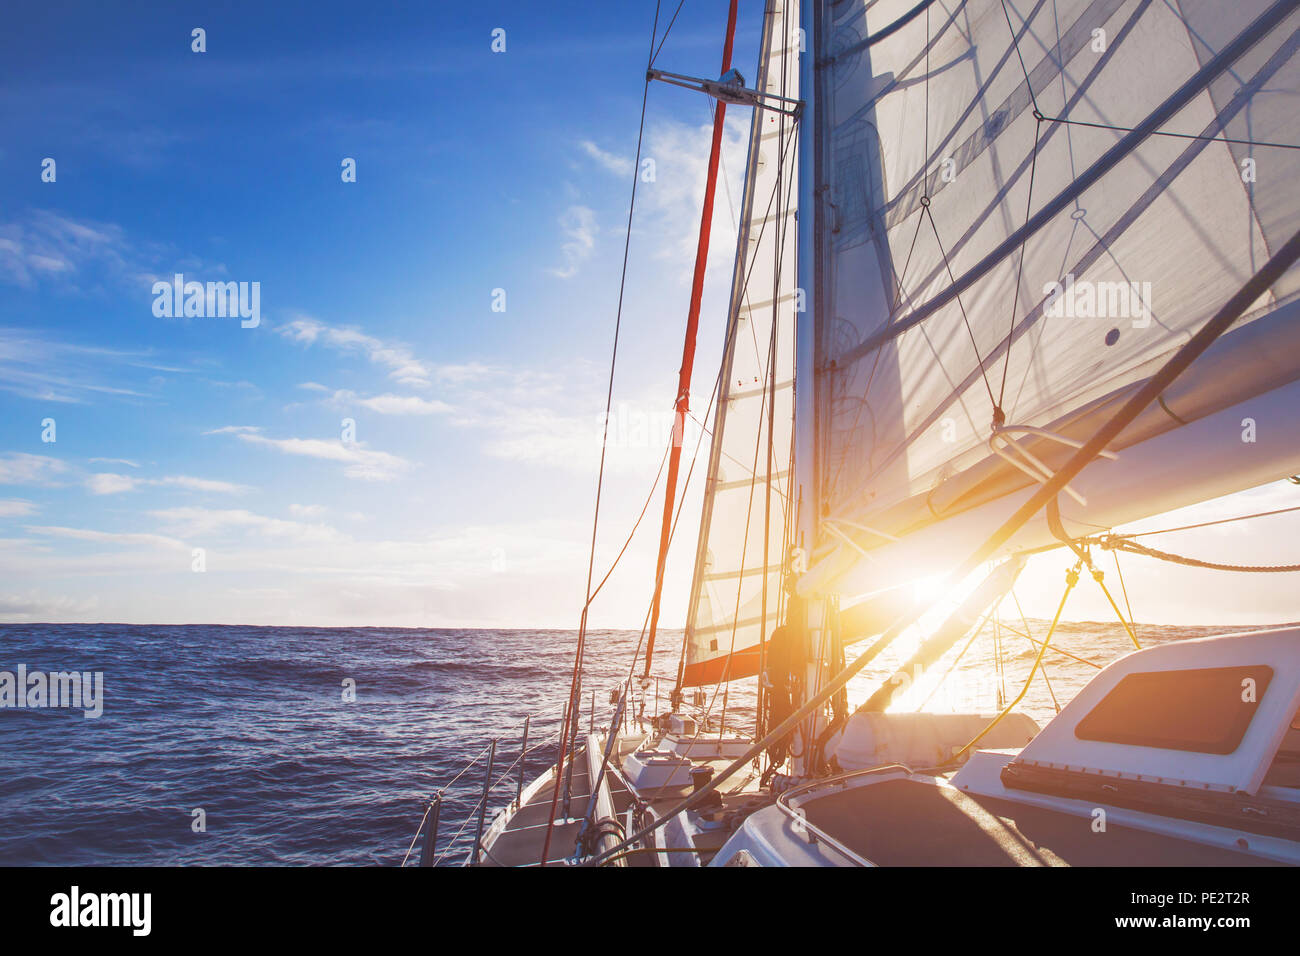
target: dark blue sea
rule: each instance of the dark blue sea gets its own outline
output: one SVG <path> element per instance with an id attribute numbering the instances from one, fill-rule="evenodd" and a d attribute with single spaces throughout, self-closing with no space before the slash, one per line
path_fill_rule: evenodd
<path id="1" fill-rule="evenodd" d="M 544 744 L 529 756 L 523 771 L 530 778 L 549 765 L 569 679 L 575 636 L 568 631 L 0 624 L 0 670 L 103 672 L 103 713 L 94 720 L 73 709 L 0 709 L 0 864 L 401 865 L 431 794 L 452 779 L 494 739 L 499 739 L 489 808 L 496 811 L 515 795 L 523 720 L 531 715 L 530 744 Z M 1034 649 L 1021 638 L 1003 634 L 1000 674 L 983 638 L 952 671 L 956 698 L 932 697 L 928 709 L 992 709 L 999 691 L 1015 696 L 1028 672 Z M 584 701 L 596 694 L 597 721 L 609 712 L 609 692 L 627 678 L 636 632 L 599 631 L 589 634 Z M 443 864 L 462 862 L 473 835 L 472 811 L 480 796 L 486 769 L 485 754 L 447 791 L 438 831 Z M 1036 679 L 1022 709 L 1044 721 L 1096 671 L 1082 663 L 1051 654 L 1048 683 Z M 1054 643 L 1101 664 L 1132 647 L 1119 625 L 1065 624 Z M 753 723 L 753 681 L 745 681 L 727 693 L 728 722 Z M 1144 644 L 1198 636 L 1224 629 L 1142 627 Z M 864 696 L 901 658 L 881 657 L 850 689 Z M 680 633 L 666 632 L 657 669 L 671 687 Z M 355 681 L 355 701 L 344 700 L 349 681 Z M 720 695 L 711 701 L 715 715 L 725 703 Z M 194 832 L 199 810 L 206 830 Z"/>

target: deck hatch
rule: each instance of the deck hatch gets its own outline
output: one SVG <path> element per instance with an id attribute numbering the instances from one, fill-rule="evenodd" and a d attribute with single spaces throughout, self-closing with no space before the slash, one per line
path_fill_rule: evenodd
<path id="1" fill-rule="evenodd" d="M 1078 739 L 1180 751 L 1224 755 L 1234 753 L 1240 744 L 1274 674 L 1272 667 L 1262 665 L 1142 672 L 1126 675 L 1074 728 Z"/>

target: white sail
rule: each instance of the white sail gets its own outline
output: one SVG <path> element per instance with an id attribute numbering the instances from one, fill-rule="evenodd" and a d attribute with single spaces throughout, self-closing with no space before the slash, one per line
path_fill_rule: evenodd
<path id="1" fill-rule="evenodd" d="M 915 530 L 1031 484 L 1034 480 L 990 452 L 996 407 L 1007 424 L 1088 434 L 1086 415 L 1104 412 L 1188 339 L 1264 262 L 1300 217 L 1300 149 L 1300 113 L 1290 92 L 1300 86 L 1300 16 L 1293 3 L 1121 0 L 969 0 L 917 6 L 914 0 L 848 0 L 825 5 L 820 83 L 824 231 L 817 336 L 818 460 L 823 559 L 838 571 Z M 1115 447 L 1154 436 L 1300 377 L 1300 349 L 1279 348 L 1295 321 L 1277 321 L 1273 348 L 1249 330 L 1300 293 L 1300 270 L 1292 269 L 1221 343 L 1225 353 L 1236 347 L 1267 372 L 1253 379 L 1192 375 L 1179 384 L 1187 412 L 1158 408 L 1123 435 Z M 1039 436 L 1034 452 L 1050 466 L 1074 449 Z M 1177 136 L 1132 134 L 1146 122 Z M 1243 454 L 1241 482 L 1260 479 Z M 808 581 L 828 589 L 831 575 L 823 568 Z"/>
<path id="2" fill-rule="evenodd" d="M 797 120 L 772 102 L 774 108 L 755 108 L 731 302 L 693 584 L 687 619 L 683 682 L 689 686 L 749 676 L 757 672 L 761 636 L 770 631 L 778 616 L 786 527 L 792 517 L 789 499 L 794 358 L 795 260 L 795 207 L 797 199 Z M 799 47 L 797 0 L 767 0 L 756 90 L 791 99 L 797 98 Z"/>

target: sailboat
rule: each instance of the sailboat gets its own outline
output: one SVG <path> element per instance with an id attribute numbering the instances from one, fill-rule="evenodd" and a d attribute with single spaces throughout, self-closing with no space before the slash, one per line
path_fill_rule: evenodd
<path id="1" fill-rule="evenodd" d="M 601 726 L 582 727 L 584 610 L 557 759 L 484 829 L 467 861 L 500 866 L 1235 865 L 1300 863 L 1300 627 L 1281 627 L 1145 646 L 1107 585 L 1098 559 L 1109 550 L 1230 572 L 1295 573 L 1298 567 L 1243 567 L 1154 549 L 1115 528 L 1300 473 L 1300 110 L 1300 5 L 1294 0 L 765 0 L 757 73 L 752 84 L 731 65 L 738 5 L 732 0 L 718 79 L 658 70 L 653 39 L 647 76 L 714 102 L 714 136 L 676 412 L 651 613 L 638 653 Z M 1032 682 L 1075 587 L 1100 587 L 1133 643 L 1041 726 L 1010 702 L 989 713 L 911 713 L 898 707 L 910 680 L 950 658 L 1012 590 L 1029 556 L 1056 551 L 1069 565 L 1055 621 L 1036 645 Z M 646 713 L 665 563 L 680 507 L 676 496 L 722 127 L 727 109 L 750 114 L 748 152 L 721 366 L 711 407 L 706 483 L 677 682 L 659 712 Z M 753 726 L 729 726 L 703 690 L 752 680 L 760 702 Z M 864 701 L 849 701 L 847 684 L 907 632 L 915 649 Z M 923 628 L 929 606 L 909 584 L 938 573 L 955 609 Z M 1246 422 L 1268 424 L 1243 442 Z"/>

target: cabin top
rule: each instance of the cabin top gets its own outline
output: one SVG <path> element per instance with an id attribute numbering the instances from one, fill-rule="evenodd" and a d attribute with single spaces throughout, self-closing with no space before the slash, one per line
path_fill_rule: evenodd
<path id="1" fill-rule="evenodd" d="M 1168 643 L 1135 651 L 1102 670 L 1020 753 L 1013 766 L 1107 776 L 1210 791 L 1257 793 L 1277 759 L 1292 753 L 1300 760 L 1300 626 Z"/>

